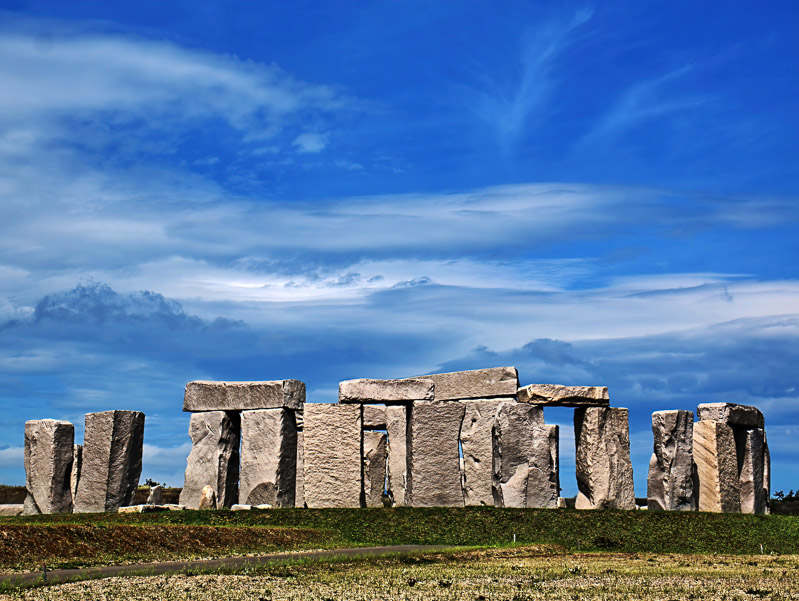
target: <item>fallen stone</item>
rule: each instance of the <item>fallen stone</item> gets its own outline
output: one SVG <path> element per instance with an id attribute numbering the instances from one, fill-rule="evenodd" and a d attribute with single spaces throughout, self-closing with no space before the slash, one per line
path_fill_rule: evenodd
<path id="1" fill-rule="evenodd" d="M 189 436 L 192 442 L 192 448 L 188 456 L 184 479 L 184 485 L 179 498 L 179 503 L 193 509 L 199 509 L 203 488 L 207 485 L 212 486 L 220 507 L 229 507 L 238 501 L 240 426 L 240 414 L 233 411 L 210 411 L 194 413 L 190 417 Z"/>
<path id="2" fill-rule="evenodd" d="M 433 380 L 429 377 L 423 378 L 414 378 L 390 380 L 358 379 L 339 382 L 339 403 L 362 403 L 381 404 L 404 403 L 416 400 L 433 399 Z"/>
<path id="3" fill-rule="evenodd" d="M 383 507 L 383 493 L 385 488 L 386 470 L 386 450 L 387 436 L 385 432 L 367 431 L 363 435 L 363 471 L 364 497 L 366 507 Z"/>
<path id="4" fill-rule="evenodd" d="M 764 428 L 764 417 L 761 411 L 755 407 L 730 403 L 706 403 L 698 405 L 697 412 L 697 418 L 701 421 L 709 420 L 722 422 L 734 426 L 741 426 L 749 428 Z"/>
<path id="5" fill-rule="evenodd" d="M 247 504 L 235 504 L 231 506 L 230 510 L 233 511 L 247 511 L 252 509 L 252 506 Z"/>
<path id="6" fill-rule="evenodd" d="M 503 403 L 497 410 L 493 430 L 493 466 L 494 472 L 493 485 L 494 504 L 499 507 L 556 507 L 558 494 L 551 486 L 551 459 L 548 433 L 544 421 L 543 409 L 534 405 L 514 403 Z"/>
<path id="7" fill-rule="evenodd" d="M 0 504 L 0 516 L 16 516 L 23 515 L 24 509 L 24 504 Z"/>
<path id="8" fill-rule="evenodd" d="M 699 511 L 740 513 L 741 507 L 740 491 L 734 434 L 731 426 L 724 422 L 712 420 L 700 420 L 694 424 L 693 439 L 693 455 L 696 466 L 699 486 L 698 507 Z"/>
<path id="9" fill-rule="evenodd" d="M 240 382 L 224 381 L 194 381 L 186 385 L 183 411 L 237 411 L 280 408 L 284 408 L 301 411 L 305 402 L 306 393 L 305 384 L 297 380 L 281 380 L 275 381 Z"/>
<path id="10" fill-rule="evenodd" d="M 142 451 L 145 417 L 144 413 L 136 411 L 113 410 L 102 412 L 85 414 L 85 429 L 81 471 L 75 501 L 75 512 L 115 512 L 121 506 L 129 506 L 137 487 L 142 465 Z"/>
<path id="11" fill-rule="evenodd" d="M 538 405 L 571 407 L 604 406 L 609 406 L 608 387 L 568 386 L 549 384 L 532 384 L 518 389 L 517 396 L 518 401 Z"/>
<path id="12" fill-rule="evenodd" d="M 459 434 L 465 411 L 463 403 L 451 403 L 435 401 L 419 401 L 412 404 L 409 408 L 410 416 L 408 421 L 407 478 L 406 504 L 410 506 L 424 507 L 463 506 L 464 501 L 461 483 L 459 443 Z"/>
<path id="13" fill-rule="evenodd" d="M 148 497 L 146 503 L 148 505 L 162 505 L 162 486 L 158 485 L 151 487 L 149 491 Z"/>
<path id="14" fill-rule="evenodd" d="M 509 397 L 503 400 L 486 401 L 486 400 L 464 401 L 465 413 L 460 435 L 463 465 L 463 481 L 464 501 L 467 506 L 494 506 L 493 487 L 493 453 L 492 430 L 497 409 L 504 402 L 513 402 L 515 399 Z"/>
<path id="15" fill-rule="evenodd" d="M 71 513 L 73 509 L 73 502 L 70 484 L 73 460 L 74 426 L 67 421 L 44 419 L 27 421 L 25 425 L 24 438 L 24 466 L 26 474 L 27 497 L 24 504 L 24 514 L 29 515 L 36 514 Z"/>
<path id="16" fill-rule="evenodd" d="M 298 430 L 297 435 L 297 452 L 296 469 L 295 492 L 295 507 L 305 507 L 304 478 L 304 430 Z"/>
<path id="17" fill-rule="evenodd" d="M 77 493 L 77 488 L 80 476 L 80 472 L 82 465 L 82 454 L 83 446 L 76 444 L 73 447 L 73 460 L 70 479 L 70 487 L 73 499 L 74 499 Z"/>
<path id="18" fill-rule="evenodd" d="M 634 509 L 635 505 L 628 425 L 628 412 L 627 408 L 605 407 L 585 407 L 576 409 L 574 417 L 576 449 L 576 476 L 579 491 L 574 505 L 578 509 Z"/>
<path id="19" fill-rule="evenodd" d="M 182 511 L 187 509 L 184 505 L 178 504 L 164 504 L 163 506 L 167 508 L 168 510 L 173 511 Z"/>
<path id="20" fill-rule="evenodd" d="M 364 405 L 363 410 L 363 426 L 364 430 L 386 430 L 386 407 L 382 406 L 368 405 Z"/>
<path id="21" fill-rule="evenodd" d="M 386 406 L 386 428 L 388 437 L 387 448 L 387 490 L 395 506 L 406 506 L 407 476 L 407 407 L 402 405 Z"/>
<path id="22" fill-rule="evenodd" d="M 435 385 L 434 394 L 434 400 L 441 401 L 446 400 L 489 399 L 495 397 L 515 397 L 519 386 L 518 373 L 515 367 L 496 367 L 492 368 L 427 375 L 419 377 L 432 379 Z"/>
<path id="23" fill-rule="evenodd" d="M 272 507 L 274 506 L 268 503 L 261 503 L 263 504 L 254 505 L 253 504 L 252 509 L 256 509 L 261 510 L 270 509 L 274 508 Z"/>
<path id="24" fill-rule="evenodd" d="M 741 513 L 760 514 L 766 513 L 767 505 L 765 496 L 764 479 L 764 430 L 759 428 L 745 430 L 741 433 L 742 443 L 739 447 L 739 461 L 740 467 L 739 476 Z"/>
<path id="25" fill-rule="evenodd" d="M 201 490 L 201 496 L 198 508 L 200 510 L 213 510 L 217 509 L 217 501 L 215 492 L 213 486 L 207 485 Z"/>
<path id="26" fill-rule="evenodd" d="M 550 488 L 556 497 L 560 494 L 559 465 L 559 425 L 546 425 L 550 458 L 550 476 L 549 480 Z"/>
<path id="27" fill-rule="evenodd" d="M 357 404 L 351 405 L 311 403 L 305 405 L 304 428 L 304 448 L 305 501 L 308 508 L 329 507 L 360 507 L 362 499 L 362 476 L 361 472 L 362 440 L 362 406 Z"/>
<path id="28" fill-rule="evenodd" d="M 148 513 L 168 511 L 172 510 L 171 506 L 156 504 L 139 504 L 141 505 L 126 506 L 122 506 L 117 509 L 117 513 Z"/>
<path id="29" fill-rule="evenodd" d="M 241 426 L 242 436 L 239 503 L 255 505 L 267 504 L 278 507 L 293 507 L 295 503 L 296 471 L 297 465 L 297 430 L 293 411 L 281 408 L 246 411 L 241 413 Z"/>
<path id="30" fill-rule="evenodd" d="M 654 439 L 653 453 L 650 459 L 648 477 L 648 507 L 653 510 L 695 511 L 697 507 L 696 492 L 694 488 L 695 474 L 693 455 L 693 412 L 683 410 L 656 411 L 652 415 L 652 428 Z"/>

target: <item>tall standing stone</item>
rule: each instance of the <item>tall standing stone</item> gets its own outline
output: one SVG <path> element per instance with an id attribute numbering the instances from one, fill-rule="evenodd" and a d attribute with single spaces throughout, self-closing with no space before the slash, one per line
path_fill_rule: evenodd
<path id="1" fill-rule="evenodd" d="M 179 503 L 190 509 L 198 509 L 201 501 L 203 488 L 207 485 L 212 487 L 219 507 L 229 507 L 238 502 L 240 421 L 239 413 L 234 411 L 210 411 L 192 413 L 188 432 L 193 446 L 187 460 L 183 488 L 180 494 Z"/>
<path id="2" fill-rule="evenodd" d="M 699 511 L 718 512 L 741 512 L 740 488 L 735 443 L 732 427 L 724 422 L 709 420 L 700 420 L 694 424 L 693 439 L 693 453 L 699 485 L 698 507 Z"/>
<path id="3" fill-rule="evenodd" d="M 71 472 L 70 483 L 71 493 L 74 501 L 74 499 L 77 493 L 77 488 L 80 477 L 80 473 L 82 465 L 82 457 L 83 445 L 74 444 L 73 447 L 73 460 Z"/>
<path id="4" fill-rule="evenodd" d="M 771 464 L 770 453 L 767 441 L 767 437 L 764 429 L 763 448 L 763 496 L 766 504 L 765 513 L 770 513 L 770 504 Z"/>
<path id="5" fill-rule="evenodd" d="M 305 507 L 304 476 L 304 430 L 298 430 L 297 435 L 297 449 L 296 472 L 295 499 L 295 507 Z"/>
<path id="6" fill-rule="evenodd" d="M 555 504 L 557 508 L 557 498 L 560 494 L 559 463 L 559 425 L 546 425 L 549 449 L 550 461 L 550 476 L 549 480 L 550 488 L 556 499 Z"/>
<path id="7" fill-rule="evenodd" d="M 503 403 L 497 410 L 493 430 L 493 467 L 494 471 L 493 486 L 494 505 L 502 507 L 557 507 L 557 491 L 552 491 L 551 480 L 551 459 L 548 433 L 544 423 L 543 408 L 531 405 L 516 403 Z"/>
<path id="8" fill-rule="evenodd" d="M 365 503 L 366 507 L 383 507 L 382 499 L 385 485 L 386 473 L 386 452 L 387 436 L 385 432 L 371 431 L 365 431 L 363 442 L 363 478 Z"/>
<path id="9" fill-rule="evenodd" d="M 407 474 L 407 408 L 403 405 L 386 406 L 386 428 L 388 437 L 387 458 L 387 488 L 395 506 L 406 506 Z"/>
<path id="10" fill-rule="evenodd" d="M 116 512 L 120 506 L 130 505 L 140 477 L 142 465 L 142 451 L 145 417 L 144 413 L 136 411 L 113 410 L 103 412 L 86 414 L 83 453 L 83 462 L 75 502 L 75 512 Z"/>
<path id="11" fill-rule="evenodd" d="M 575 503 L 576 509 L 635 509 L 635 504 L 632 467 L 630 459 L 630 448 L 627 409 L 614 407 L 588 407 L 576 409 L 574 417 L 576 449 L 576 476 L 579 491 Z"/>
<path id="12" fill-rule="evenodd" d="M 760 428 L 752 428 L 744 431 L 741 452 L 739 452 L 740 462 L 739 477 L 741 508 L 741 513 L 758 514 L 766 513 L 767 508 L 764 484 L 764 430 Z"/>
<path id="13" fill-rule="evenodd" d="M 239 504 L 257 505 L 268 504 L 274 507 L 293 507 L 295 503 L 296 469 L 297 461 L 297 429 L 293 410 L 276 408 L 262 410 L 242 411 L 241 416 L 241 426 L 242 436 Z"/>
<path id="14" fill-rule="evenodd" d="M 461 402 L 466 408 L 460 435 L 463 458 L 463 484 L 465 505 L 469 506 L 494 505 L 493 488 L 493 461 L 492 430 L 497 409 L 505 401 L 501 400 L 493 401 L 478 400 Z"/>
<path id="15" fill-rule="evenodd" d="M 459 436 L 465 410 L 464 403 L 431 401 L 419 401 L 412 404 L 409 409 L 410 413 L 408 436 L 408 474 L 407 505 L 419 507 L 464 506 L 464 501 L 461 484 Z"/>
<path id="16" fill-rule="evenodd" d="M 34 514 L 71 513 L 73 509 L 73 502 L 70 484 L 73 460 L 74 428 L 72 424 L 66 421 L 48 419 L 27 421 L 25 425 L 24 440 L 24 465 L 26 473 L 26 482 L 27 496 L 24 503 L 24 514 L 29 515 Z"/>
<path id="17" fill-rule="evenodd" d="M 345 405 L 339 404 L 310 403 L 305 405 L 304 416 L 304 446 L 305 501 L 308 508 L 333 507 L 360 507 L 362 499 L 362 406 L 358 404 Z"/>
<path id="18" fill-rule="evenodd" d="M 697 505 L 694 485 L 695 479 L 693 453 L 693 412 L 684 410 L 656 411 L 652 415 L 652 428 L 654 439 L 653 453 L 650 460 L 648 478 L 648 509 L 655 510 L 696 511 Z"/>

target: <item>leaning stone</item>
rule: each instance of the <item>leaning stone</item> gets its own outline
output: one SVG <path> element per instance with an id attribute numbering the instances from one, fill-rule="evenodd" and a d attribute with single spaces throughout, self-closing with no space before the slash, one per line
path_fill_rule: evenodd
<path id="1" fill-rule="evenodd" d="M 211 485 L 221 507 L 229 507 L 238 500 L 240 425 L 240 414 L 233 411 L 211 411 L 192 413 L 188 432 L 193 446 L 187 460 L 183 488 L 180 494 L 179 503 L 193 509 L 198 509 L 202 495 L 203 488 L 207 485 Z"/>
<path id="2" fill-rule="evenodd" d="M 296 410 L 302 410 L 306 395 L 305 383 L 297 380 L 282 380 L 278 381 L 237 382 L 229 381 L 194 381 L 186 385 L 183 411 L 236 411 L 281 408 Z"/>
<path id="3" fill-rule="evenodd" d="M 684 410 L 655 411 L 652 415 L 652 428 L 654 439 L 654 450 L 650 460 L 647 485 L 648 507 L 653 510 L 695 511 L 697 507 L 694 485 L 695 477 L 693 455 L 693 412 Z"/>
<path id="4" fill-rule="evenodd" d="M 484 400 L 464 401 L 465 413 L 460 435 L 463 464 L 463 485 L 465 506 L 494 506 L 493 490 L 493 459 L 492 432 L 496 411 L 502 403 L 508 401 L 513 402 L 512 397 L 504 400 L 488 401 Z"/>
<path id="5" fill-rule="evenodd" d="M 144 413 L 136 411 L 111 410 L 103 412 L 86 414 L 82 467 L 75 502 L 75 512 L 98 512 L 109 511 L 114 512 L 121 506 L 129 506 L 137 487 L 142 465 L 142 451 L 145 417 Z"/>
<path id="6" fill-rule="evenodd" d="M 366 507 L 383 507 L 382 497 L 385 488 L 386 468 L 386 447 L 387 437 L 386 433 L 373 431 L 365 431 L 363 437 L 363 471 L 364 497 Z"/>
<path id="7" fill-rule="evenodd" d="M 740 513 L 741 508 L 740 491 L 734 434 L 731 426 L 721 421 L 709 420 L 700 420 L 694 424 L 693 441 L 693 455 L 697 470 L 697 476 L 699 485 L 698 506 L 699 511 Z"/>
<path id="8" fill-rule="evenodd" d="M 241 413 L 241 424 L 242 438 L 239 503 L 255 505 L 267 504 L 277 507 L 293 507 L 295 503 L 296 471 L 297 465 L 297 430 L 293 411 L 281 408 L 263 410 L 245 411 Z"/>
<path id="9" fill-rule="evenodd" d="M 73 447 L 73 460 L 70 481 L 70 487 L 73 499 L 74 499 L 77 493 L 77 488 L 80 476 L 80 472 L 82 465 L 82 454 L 83 446 L 76 444 Z"/>
<path id="10" fill-rule="evenodd" d="M 363 410 L 363 426 L 364 430 L 386 430 L 386 407 L 371 405 L 364 405 Z"/>
<path id="11" fill-rule="evenodd" d="M 743 438 L 739 454 L 740 471 L 739 475 L 741 512 L 751 514 L 761 514 L 766 512 L 767 507 L 764 495 L 764 432 L 762 428 L 743 430 L 741 438 Z"/>
<path id="12" fill-rule="evenodd" d="M 574 417 L 576 449 L 576 476 L 579 491 L 574 505 L 578 509 L 635 509 L 635 503 L 628 426 L 628 412 L 627 408 L 605 407 L 586 407 L 576 409 Z"/>
<path id="13" fill-rule="evenodd" d="M 459 435 L 465 409 L 463 403 L 451 403 L 435 401 L 419 401 L 409 406 L 407 464 L 408 474 L 406 503 L 410 506 L 421 507 L 464 506 L 460 469 Z"/>
<path id="14" fill-rule="evenodd" d="M 148 505 L 162 505 L 162 486 L 158 485 L 151 487 L 149 491 L 148 497 L 146 503 Z"/>
<path id="15" fill-rule="evenodd" d="M 357 404 L 351 405 L 310 403 L 305 405 L 304 426 L 304 448 L 305 501 L 308 508 L 331 507 L 361 507 L 362 491 L 361 459 L 362 453 L 362 406 Z"/>
<path id="16" fill-rule="evenodd" d="M 493 431 L 493 486 L 494 504 L 499 507 L 556 507 L 558 494 L 550 485 L 551 465 L 550 445 L 542 407 L 515 403 L 503 403 L 497 410 Z"/>
<path id="17" fill-rule="evenodd" d="M 388 437 L 387 458 L 387 488 L 395 506 L 406 506 L 407 474 L 407 407 L 402 405 L 386 406 L 386 428 Z"/>
<path id="18" fill-rule="evenodd" d="M 559 465 L 559 425 L 546 425 L 549 449 L 550 461 L 550 476 L 549 481 L 550 489 L 556 497 L 560 494 Z"/>
<path id="19" fill-rule="evenodd" d="M 24 511 L 24 504 L 0 504 L 0 516 L 16 516 L 23 515 Z"/>
<path id="20" fill-rule="evenodd" d="M 295 491 L 295 507 L 305 507 L 304 476 L 304 430 L 298 430 L 297 435 L 297 451 L 296 468 Z"/>
<path id="21" fill-rule="evenodd" d="M 749 428 L 764 428 L 764 417 L 761 411 L 755 407 L 731 403 L 721 403 L 707 403 L 698 405 L 697 412 L 698 420 L 709 420 L 722 422 L 734 426 L 741 426 Z"/>
<path id="22" fill-rule="evenodd" d="M 427 375 L 419 377 L 433 379 L 435 386 L 435 393 L 434 400 L 440 401 L 447 400 L 486 399 L 497 397 L 515 397 L 519 386 L 518 373 L 515 367 L 496 367 L 492 368 Z"/>
<path id="23" fill-rule="evenodd" d="M 235 504 L 231 506 L 230 510 L 233 511 L 247 511 L 252 509 L 252 506 L 247 504 Z"/>
<path id="24" fill-rule="evenodd" d="M 26 481 L 27 497 L 24 504 L 26 515 L 45 513 L 72 513 L 73 503 L 70 482 L 73 460 L 74 426 L 67 421 L 44 419 L 27 421 L 25 425 L 24 440 L 24 466 L 26 473 Z"/>
<path id="25" fill-rule="evenodd" d="M 433 381 L 430 377 L 392 380 L 357 379 L 339 382 L 339 403 L 362 403 L 379 404 L 406 403 L 410 401 L 419 400 L 433 399 Z"/>
<path id="26" fill-rule="evenodd" d="M 568 386 L 549 384 L 532 384 L 518 389 L 517 396 L 518 401 L 538 405 L 571 407 L 604 406 L 609 406 L 608 387 Z"/>
<path id="27" fill-rule="evenodd" d="M 198 508 L 200 510 L 213 510 L 217 509 L 217 501 L 214 487 L 210 485 L 206 485 L 201 492 L 201 496 Z"/>

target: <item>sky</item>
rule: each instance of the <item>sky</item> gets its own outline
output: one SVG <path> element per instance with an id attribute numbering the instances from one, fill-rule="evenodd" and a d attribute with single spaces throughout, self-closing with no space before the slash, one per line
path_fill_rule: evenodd
<path id="1" fill-rule="evenodd" d="M 237 380 L 303 379 L 311 402 L 336 402 L 338 381 L 357 377 L 388 378 L 503 365 L 517 366 L 521 382 L 608 386 L 612 405 L 630 408 L 631 449 L 637 496 L 645 496 L 653 411 L 720 401 L 757 405 L 764 413 L 772 461 L 772 490 L 799 489 L 799 85 L 799 5 L 792 1 L 627 2 L 420 1 L 332 2 L 63 2 L 0 0 L 0 408 L 0 483 L 23 484 L 23 422 L 44 417 L 70 420 L 82 441 L 85 412 L 132 408 L 146 413 L 143 477 L 181 487 L 190 442 L 182 400 L 185 383 L 196 379 Z M 575 495 L 572 411 L 546 409 L 545 419 L 560 424 L 563 495 Z"/>

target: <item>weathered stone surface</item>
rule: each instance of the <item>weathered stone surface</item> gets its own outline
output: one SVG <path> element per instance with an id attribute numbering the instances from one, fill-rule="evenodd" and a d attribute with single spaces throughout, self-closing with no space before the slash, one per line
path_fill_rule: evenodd
<path id="1" fill-rule="evenodd" d="M 158 485 L 151 487 L 149 491 L 148 497 L 146 503 L 148 505 L 162 505 L 162 486 Z"/>
<path id="2" fill-rule="evenodd" d="M 0 504 L 0 516 L 16 516 L 23 515 L 24 511 L 24 504 Z"/>
<path id="3" fill-rule="evenodd" d="M 433 401 L 420 401 L 412 404 L 409 408 L 410 416 L 408 421 L 407 452 L 407 488 L 406 503 L 411 506 L 421 507 L 442 506 L 464 506 L 464 500 L 461 485 L 459 442 L 459 434 L 465 411 L 464 404 Z"/>
<path id="4" fill-rule="evenodd" d="M 297 452 L 296 469 L 295 492 L 295 507 L 305 507 L 304 476 L 304 430 L 298 430 L 297 435 Z"/>
<path id="5" fill-rule="evenodd" d="M 142 466 L 142 452 L 145 418 L 144 413 L 136 411 L 114 410 L 102 412 L 86 414 L 82 464 L 75 502 L 75 512 L 99 512 L 108 511 L 115 512 L 121 506 L 129 505 L 137 488 Z"/>
<path id="6" fill-rule="evenodd" d="M 465 413 L 460 436 L 463 458 L 463 479 L 464 503 L 469 506 L 494 505 L 493 488 L 493 459 L 492 432 L 496 411 L 503 402 L 513 402 L 515 399 L 509 397 L 505 399 L 489 401 L 485 400 L 464 401 Z"/>
<path id="7" fill-rule="evenodd" d="M 193 413 L 190 420 L 189 435 L 192 442 L 192 448 L 188 457 L 183 486 L 179 500 L 180 504 L 193 509 L 199 508 L 203 489 L 207 484 L 213 488 L 220 507 L 229 507 L 238 501 L 240 422 L 239 412 L 210 411 Z"/>
<path id="8" fill-rule="evenodd" d="M 248 511 L 252 509 L 252 506 L 247 504 L 235 504 L 230 507 L 231 511 Z"/>
<path id="9" fill-rule="evenodd" d="M 515 367 L 497 367 L 492 368 L 419 376 L 432 379 L 435 385 L 434 400 L 440 401 L 447 400 L 486 399 L 497 397 L 515 397 L 518 389 L 518 373 Z"/>
<path id="10" fill-rule="evenodd" d="M 698 405 L 697 412 L 697 418 L 702 421 L 707 420 L 717 421 L 726 423 L 732 426 L 742 426 L 750 428 L 764 428 L 764 417 L 761 411 L 755 407 L 730 403 L 706 403 Z"/>
<path id="11" fill-rule="evenodd" d="M 764 429 L 763 448 L 764 473 L 763 478 L 763 498 L 764 496 L 766 506 L 765 513 L 770 513 L 770 505 L 771 463 L 769 447 L 768 446 L 766 433 Z"/>
<path id="12" fill-rule="evenodd" d="M 493 430 L 493 487 L 494 505 L 501 507 L 556 507 L 558 494 L 550 485 L 551 461 L 549 439 L 541 407 L 513 402 L 501 404 L 497 410 Z"/>
<path id="13" fill-rule="evenodd" d="M 196 381 L 188 383 L 185 390 L 183 411 L 236 411 L 281 408 L 296 410 L 302 410 L 306 394 L 305 384 L 297 380 L 280 380 L 275 381 L 240 382 L 226 381 Z"/>
<path id="14" fill-rule="evenodd" d="M 148 513 L 169 511 L 174 510 L 172 506 L 157 504 L 139 504 L 141 505 L 125 506 L 119 507 L 117 511 L 119 513 Z"/>
<path id="15" fill-rule="evenodd" d="M 653 454 L 650 459 L 648 477 L 648 508 L 652 510 L 664 510 L 693 511 L 697 509 L 696 493 L 694 489 L 695 475 L 693 456 L 693 412 L 683 410 L 656 411 L 652 415 L 652 427 L 654 439 Z"/>
<path id="16" fill-rule="evenodd" d="M 745 430 L 741 433 L 742 443 L 739 447 L 738 455 L 740 468 L 739 475 L 741 513 L 758 514 L 766 513 L 767 507 L 766 503 L 764 483 L 764 430 L 759 428 Z"/>
<path id="17" fill-rule="evenodd" d="M 627 408 L 605 407 L 576 408 L 574 417 L 576 449 L 576 476 L 579 491 L 575 503 L 576 509 L 634 509 L 635 505 L 628 425 L 628 412 Z"/>
<path id="18" fill-rule="evenodd" d="M 386 433 L 374 431 L 366 431 L 363 435 L 363 478 L 365 506 L 370 507 L 383 507 L 382 499 L 385 485 L 386 473 L 386 453 L 387 437 Z"/>
<path id="19" fill-rule="evenodd" d="M 563 497 L 558 497 L 557 502 L 557 508 L 559 509 L 563 509 L 567 508 L 567 502 L 565 498 Z"/>
<path id="20" fill-rule="evenodd" d="M 608 387 L 570 386 L 551 384 L 532 384 L 518 389 L 517 396 L 518 401 L 538 405 L 571 407 L 604 406 L 609 406 Z"/>
<path id="21" fill-rule="evenodd" d="M 396 506 L 406 506 L 407 474 L 407 411 L 406 406 L 400 405 L 386 407 L 386 428 L 388 436 L 387 465 L 387 489 Z"/>
<path id="22" fill-rule="evenodd" d="M 368 405 L 364 405 L 363 410 L 363 426 L 364 430 L 386 430 L 386 407 L 382 406 Z"/>
<path id="23" fill-rule="evenodd" d="M 429 377 L 390 380 L 358 379 L 339 382 L 339 403 L 365 403 L 378 404 L 405 403 L 416 400 L 433 399 L 433 380 Z"/>
<path id="24" fill-rule="evenodd" d="M 699 511 L 720 512 L 740 512 L 741 508 L 736 448 L 732 427 L 722 421 L 708 420 L 700 420 L 694 424 L 693 441 L 693 455 L 696 466 L 699 486 L 698 507 Z"/>
<path id="25" fill-rule="evenodd" d="M 549 480 L 550 488 L 557 498 L 560 493 L 559 464 L 559 425 L 546 425 L 550 458 L 550 476 Z"/>
<path id="26" fill-rule="evenodd" d="M 27 421 L 25 425 L 24 440 L 24 466 L 26 473 L 26 481 L 27 497 L 24 504 L 26 515 L 45 513 L 72 513 L 73 506 L 70 482 L 73 459 L 74 429 L 73 425 L 67 421 L 44 419 Z"/>
<path id="27" fill-rule="evenodd" d="M 82 465 L 82 456 L 83 446 L 77 444 L 73 446 L 73 460 L 70 479 L 70 487 L 73 499 L 74 499 L 77 493 L 77 488 L 80 476 L 80 473 Z"/>
<path id="28" fill-rule="evenodd" d="M 272 409 L 245 411 L 241 413 L 241 425 L 242 437 L 239 503 L 254 505 L 267 504 L 278 507 L 293 507 L 295 503 L 296 471 L 297 463 L 297 429 L 293 411 L 281 408 Z"/>
<path id="29" fill-rule="evenodd" d="M 202 490 L 198 509 L 203 510 L 213 510 L 217 509 L 217 498 L 213 486 L 207 484 Z"/>
<path id="30" fill-rule="evenodd" d="M 362 499 L 362 406 L 358 404 L 347 405 L 335 404 L 311 403 L 305 405 L 304 426 L 304 446 L 305 501 L 308 508 L 327 507 L 360 507 Z"/>

